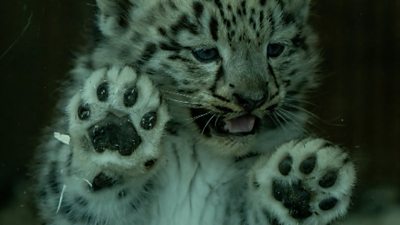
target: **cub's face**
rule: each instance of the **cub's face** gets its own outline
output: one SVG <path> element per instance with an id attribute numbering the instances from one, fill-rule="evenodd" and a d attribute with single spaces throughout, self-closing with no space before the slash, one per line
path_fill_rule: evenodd
<path id="1" fill-rule="evenodd" d="M 299 130 L 306 119 L 301 105 L 305 92 L 311 88 L 315 87 L 314 68 L 318 61 L 317 54 L 314 49 L 315 37 L 307 23 L 309 0 L 196 0 L 120 0 L 116 1 L 106 0 L 98 0 L 99 9 L 99 27 L 103 37 L 94 54 L 98 66 L 114 63 L 130 64 L 139 72 L 148 74 L 158 85 L 175 112 L 187 112 L 187 116 L 173 115 L 180 122 L 194 121 L 197 131 L 212 142 L 230 146 L 239 154 L 246 152 L 244 145 L 250 146 L 252 141 L 260 134 L 271 132 L 278 133 L 297 125 Z"/>

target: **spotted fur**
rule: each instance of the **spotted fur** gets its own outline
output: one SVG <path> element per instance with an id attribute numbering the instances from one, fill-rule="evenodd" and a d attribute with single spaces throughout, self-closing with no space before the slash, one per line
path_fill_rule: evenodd
<path id="1" fill-rule="evenodd" d="M 66 146 L 49 136 L 40 148 L 40 165 L 38 169 L 38 203 L 41 215 L 48 224 L 96 224 L 100 225 L 151 224 L 157 225 L 202 224 L 256 225 L 267 224 L 326 224 L 346 212 L 355 175 L 352 164 L 340 149 L 320 139 L 302 139 L 308 113 L 302 105 L 308 92 L 317 86 L 316 69 L 319 59 L 316 47 L 316 37 L 308 22 L 310 0 L 203 0 L 98 0 L 97 26 L 100 31 L 93 47 L 79 57 L 72 73 L 72 79 L 60 104 L 62 112 L 53 130 L 71 135 L 71 143 Z M 251 115 L 256 120 L 251 133 L 232 135 L 221 132 L 221 122 Z M 306 164 L 310 154 L 314 155 L 320 166 L 307 172 L 290 173 L 293 162 Z M 316 180 L 326 176 L 326 166 L 332 166 L 338 175 L 328 186 L 315 189 Z M 271 196 L 280 192 L 270 184 L 277 183 L 286 193 L 289 189 L 319 197 L 303 199 L 295 193 L 284 199 Z M 306 148 L 284 143 L 297 138 Z M 294 201 L 290 196 L 302 200 L 306 205 L 287 204 Z M 312 172 L 318 175 L 308 179 Z M 327 148 L 335 153 L 326 153 Z M 294 158 L 288 163 L 289 156 Z"/>

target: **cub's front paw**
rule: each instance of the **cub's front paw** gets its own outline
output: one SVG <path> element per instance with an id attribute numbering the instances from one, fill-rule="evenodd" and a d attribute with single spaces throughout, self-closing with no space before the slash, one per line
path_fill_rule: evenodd
<path id="1" fill-rule="evenodd" d="M 130 175 L 143 172 L 152 167 L 161 155 L 160 143 L 168 117 L 166 106 L 163 104 L 159 93 L 147 76 L 137 75 L 131 67 L 113 67 L 109 69 L 96 70 L 87 80 L 82 90 L 74 96 L 68 107 L 69 123 L 69 130 L 74 158 L 78 160 L 80 164 L 86 164 L 117 171 L 129 170 Z"/>
<path id="2" fill-rule="evenodd" d="M 349 205 L 351 195 L 351 191 L 355 181 L 355 171 L 352 163 L 345 152 L 321 139 L 306 139 L 299 141 L 292 141 L 282 146 L 274 153 L 270 157 L 261 159 L 254 168 L 251 175 L 251 185 L 253 189 L 253 201 L 257 201 L 271 220 L 274 220 L 281 224 L 288 225 L 302 224 L 313 225 L 324 225 L 345 214 Z"/>

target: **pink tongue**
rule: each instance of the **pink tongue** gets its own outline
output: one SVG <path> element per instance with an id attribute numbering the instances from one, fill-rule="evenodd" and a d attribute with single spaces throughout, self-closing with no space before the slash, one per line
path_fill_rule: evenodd
<path id="1" fill-rule="evenodd" d="M 226 130 L 231 133 L 247 133 L 252 131 L 254 127 L 255 123 L 255 118 L 256 117 L 247 115 L 248 116 L 244 116 L 229 120 L 225 121 L 225 130 Z"/>

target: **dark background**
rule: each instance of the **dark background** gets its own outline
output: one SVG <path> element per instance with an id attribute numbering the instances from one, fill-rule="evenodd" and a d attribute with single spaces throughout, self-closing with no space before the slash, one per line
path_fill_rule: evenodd
<path id="1" fill-rule="evenodd" d="M 311 100 L 316 104 L 308 108 L 320 117 L 316 122 L 314 128 L 320 135 L 342 145 L 350 151 L 358 166 L 359 182 L 358 188 L 362 189 L 383 186 L 400 188 L 400 74 L 398 70 L 400 45 L 400 0 L 382 0 L 378 1 L 366 0 L 315 1 L 313 19 L 316 29 L 320 35 L 324 62 L 321 66 L 321 75 L 324 79 L 323 84 Z M 5 206 L 17 191 L 15 184 L 28 179 L 30 172 L 27 166 L 31 159 L 41 131 L 48 123 L 58 96 L 57 89 L 61 80 L 66 77 L 75 53 L 84 42 L 83 31 L 91 26 L 94 7 L 93 1 L 43 0 L 39 1 L 14 0 L 0 2 L 0 94 L 2 103 L 0 114 L 2 128 L 0 130 L 0 208 Z"/>

